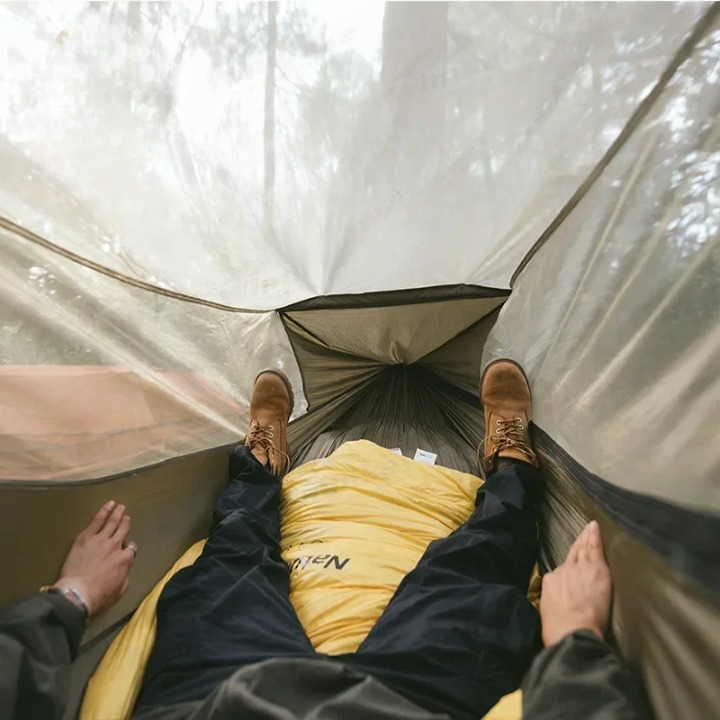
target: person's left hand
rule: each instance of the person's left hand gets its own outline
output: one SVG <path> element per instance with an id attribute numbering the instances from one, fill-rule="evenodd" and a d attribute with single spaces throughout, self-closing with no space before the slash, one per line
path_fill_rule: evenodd
<path id="1" fill-rule="evenodd" d="M 60 578 L 53 586 L 58 588 L 69 587 L 75 589 L 80 595 L 87 607 L 90 615 L 111 606 L 121 598 L 129 586 L 128 574 L 135 558 L 137 547 L 134 543 L 126 541 L 130 526 L 130 518 L 125 512 L 125 507 L 110 501 L 101 508 L 89 524 L 76 538 L 67 556 L 61 571 Z"/>

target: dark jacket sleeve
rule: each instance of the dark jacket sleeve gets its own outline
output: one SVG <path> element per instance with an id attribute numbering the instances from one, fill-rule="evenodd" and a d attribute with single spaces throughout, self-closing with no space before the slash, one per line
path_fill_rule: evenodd
<path id="1" fill-rule="evenodd" d="M 537 656 L 523 681 L 523 720 L 649 720 L 652 716 L 642 686 L 623 659 L 606 643 L 589 631 L 580 631 L 567 637 L 559 643 L 544 650 Z"/>
<path id="2" fill-rule="evenodd" d="M 0 720 L 54 720 L 62 716 L 67 701 L 70 665 L 76 656 L 85 626 L 84 613 L 64 597 L 45 593 L 36 593 L 0 613 Z"/>

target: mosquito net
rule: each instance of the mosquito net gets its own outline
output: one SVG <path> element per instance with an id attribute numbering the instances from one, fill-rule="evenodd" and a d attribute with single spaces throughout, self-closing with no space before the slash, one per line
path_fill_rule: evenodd
<path id="1" fill-rule="evenodd" d="M 283 369 L 296 389 L 295 415 L 289 433 L 295 464 L 326 454 L 349 438 L 405 448 L 435 444 L 441 464 L 470 471 L 483 420 L 475 393 L 483 364 L 508 354 L 523 364 L 533 385 L 537 442 L 547 486 L 541 529 L 543 567 L 555 565 L 586 518 L 600 518 L 616 583 L 614 631 L 620 648 L 644 674 L 658 716 L 710 718 L 719 704 L 720 622 L 716 550 L 720 537 L 720 389 L 716 363 L 720 346 L 720 130 L 720 35 L 717 6 L 703 3 L 90 3 L 80 5 L 3 3 L 0 8 L 0 543 L 5 577 L 3 603 L 23 596 L 56 572 L 69 538 L 108 493 L 126 498 L 143 552 L 131 591 L 115 609 L 89 626 L 88 640 L 116 627 L 191 543 L 204 535 L 229 448 L 245 433 L 251 379 L 264 366 Z"/>

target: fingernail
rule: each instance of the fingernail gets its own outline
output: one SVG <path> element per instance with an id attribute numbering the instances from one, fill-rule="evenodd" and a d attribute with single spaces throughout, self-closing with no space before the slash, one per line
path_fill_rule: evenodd
<path id="1" fill-rule="evenodd" d="M 106 507 L 110 509 L 114 508 L 114 507 L 116 503 L 114 500 L 110 500 L 106 505 Z"/>
<path id="2" fill-rule="evenodd" d="M 588 524 L 588 528 L 594 530 L 598 528 L 598 523 L 595 519 Z"/>

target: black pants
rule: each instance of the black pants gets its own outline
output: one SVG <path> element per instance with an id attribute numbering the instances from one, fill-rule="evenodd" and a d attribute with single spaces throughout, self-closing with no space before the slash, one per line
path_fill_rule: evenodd
<path id="1" fill-rule="evenodd" d="M 402 581 L 386 609 L 356 653 L 334 657 L 337 661 L 374 677 L 428 711 L 449 713 L 450 717 L 477 720 L 503 695 L 516 689 L 540 644 L 539 616 L 525 597 L 537 550 L 536 503 L 539 492 L 538 472 L 528 464 L 511 461 L 492 474 L 477 494 L 476 509 L 466 523 L 448 537 L 432 542 L 416 567 Z M 318 658 L 289 601 L 289 570 L 280 553 L 280 484 L 244 447 L 238 447 L 230 458 L 230 482 L 216 504 L 212 531 L 203 552 L 195 564 L 178 572 L 167 584 L 159 600 L 157 637 L 136 709 L 143 709 L 204 698 L 240 667 L 275 657 Z"/>

